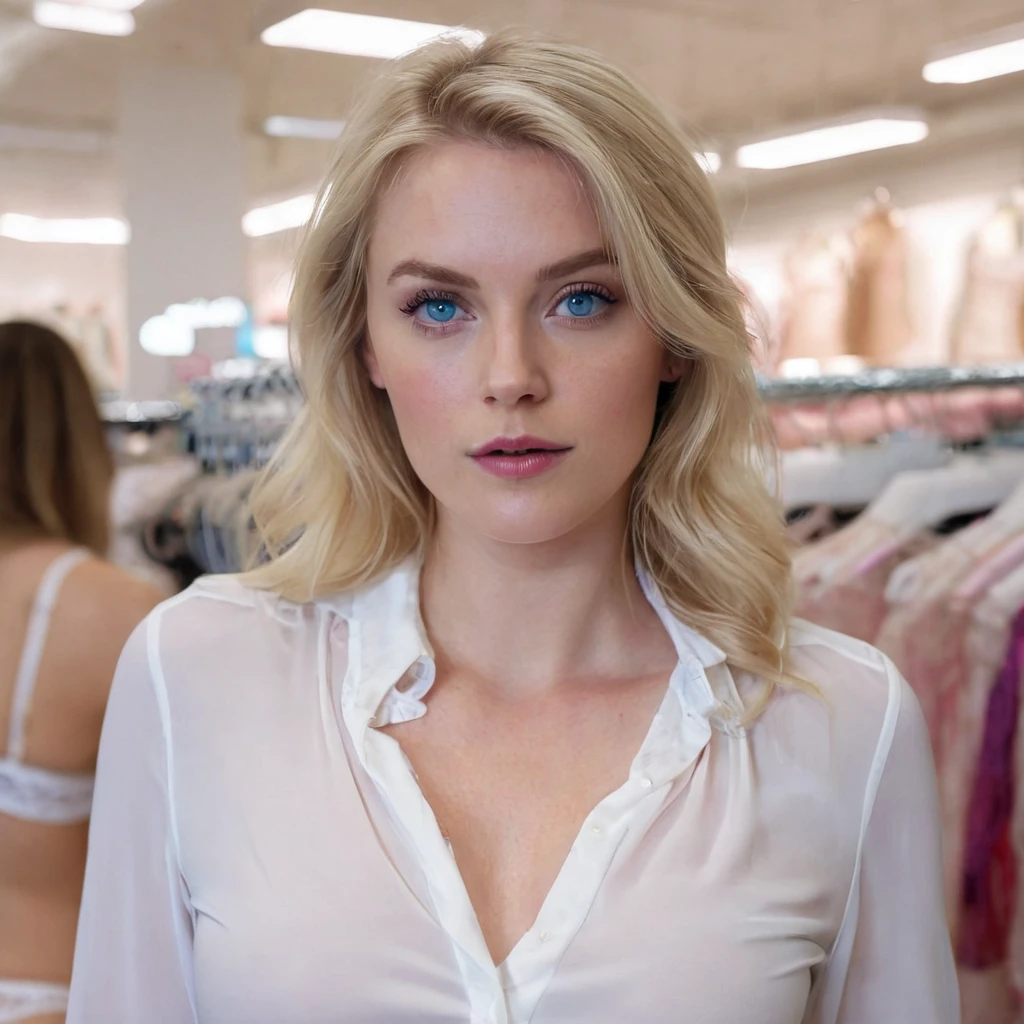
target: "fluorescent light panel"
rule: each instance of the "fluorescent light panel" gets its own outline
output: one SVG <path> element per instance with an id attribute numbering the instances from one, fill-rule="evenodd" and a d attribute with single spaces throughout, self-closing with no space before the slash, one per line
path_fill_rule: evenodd
<path id="1" fill-rule="evenodd" d="M 735 156 L 739 167 L 757 169 L 778 169 L 809 164 L 872 151 L 917 143 L 928 137 L 929 127 L 920 115 L 908 112 L 879 112 L 865 115 L 860 119 L 814 128 L 749 144 L 740 148 Z"/>
<path id="2" fill-rule="evenodd" d="M 32 10 L 35 23 L 43 27 L 112 36 L 127 36 L 132 34 L 136 28 L 133 15 L 128 10 L 117 10 L 59 2 L 52 0 L 37 0 Z"/>
<path id="3" fill-rule="evenodd" d="M 1024 71 L 1024 23 L 962 43 L 954 50 L 939 54 L 923 68 L 923 77 L 929 82 L 943 84 L 965 84 Z"/>
<path id="4" fill-rule="evenodd" d="M 275 137 L 296 138 L 320 140 L 333 140 L 338 138 L 344 126 L 344 121 L 313 119 L 284 116 L 274 116 L 267 119 L 264 124 L 264 130 L 267 135 Z"/>
<path id="5" fill-rule="evenodd" d="M 145 0 L 62 0 L 63 3 L 81 7 L 86 7 L 106 10 L 125 11 L 132 11 L 141 5 Z"/>
<path id="6" fill-rule="evenodd" d="M 49 219 L 14 213 L 0 215 L 0 236 L 24 242 L 70 244 L 125 245 L 130 241 L 130 230 L 126 222 L 113 218 L 69 219 Z"/>
<path id="7" fill-rule="evenodd" d="M 445 35 L 456 36 L 474 44 L 483 40 L 483 33 L 467 29 L 375 16 L 309 8 L 268 28 L 261 35 L 262 41 L 268 45 L 384 59 L 397 57 L 431 40 Z"/>
<path id="8" fill-rule="evenodd" d="M 695 153 L 697 161 L 707 174 L 716 174 L 721 170 L 722 164 L 722 158 L 717 152 L 709 151 Z"/>
<path id="9" fill-rule="evenodd" d="M 315 207 L 316 196 L 312 194 L 305 194 L 283 201 L 250 210 L 243 218 L 243 232 L 250 237 L 260 237 L 291 229 L 303 227 L 311 217 Z"/>

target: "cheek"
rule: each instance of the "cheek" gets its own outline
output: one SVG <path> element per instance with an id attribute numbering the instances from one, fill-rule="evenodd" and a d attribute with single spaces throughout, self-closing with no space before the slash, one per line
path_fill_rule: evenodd
<path id="1" fill-rule="evenodd" d="M 646 447 L 657 401 L 660 372 L 660 352 L 651 352 L 646 345 L 635 348 L 628 357 L 618 357 L 577 376 L 576 390 L 580 404 L 590 410 L 595 429 L 604 437 L 618 439 L 618 446 L 634 447 L 638 443 Z"/>
<path id="2" fill-rule="evenodd" d="M 419 467 L 425 460 L 438 460 L 444 449 L 442 441 L 450 443 L 459 410 L 465 405 L 464 385 L 457 374 L 450 369 L 427 363 L 406 363 L 385 368 L 388 395 L 404 446 L 414 464 Z"/>

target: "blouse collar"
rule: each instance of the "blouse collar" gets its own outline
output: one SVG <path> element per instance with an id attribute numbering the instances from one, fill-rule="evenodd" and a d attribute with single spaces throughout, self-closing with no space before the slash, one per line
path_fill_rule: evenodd
<path id="1" fill-rule="evenodd" d="M 341 601 L 324 601 L 349 623 L 349 663 L 342 691 L 342 711 L 356 730 L 409 721 L 426 714 L 424 699 L 435 679 L 435 657 L 421 617 L 419 593 L 421 563 L 411 557 L 385 576 L 354 591 Z M 679 659 L 669 683 L 686 713 L 708 720 L 739 699 L 728 671 L 721 672 L 726 678 L 715 695 L 706 670 L 725 665 L 726 655 L 720 648 L 674 616 L 651 576 L 637 564 L 635 568 L 641 588 L 669 635 Z"/>

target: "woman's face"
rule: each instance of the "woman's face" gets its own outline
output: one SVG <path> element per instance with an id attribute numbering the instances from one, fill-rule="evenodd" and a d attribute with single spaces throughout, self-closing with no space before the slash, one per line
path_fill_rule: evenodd
<path id="1" fill-rule="evenodd" d="M 368 334 L 365 356 L 372 383 L 387 391 L 409 461 L 450 524 L 505 543 L 543 543 L 565 536 L 602 516 L 622 517 L 627 507 L 633 474 L 651 438 L 659 383 L 679 377 L 667 353 L 630 307 L 616 268 L 608 261 L 595 211 L 573 175 L 556 157 L 535 149 L 505 150 L 474 143 L 452 143 L 416 152 L 380 200 L 368 256 Z"/>

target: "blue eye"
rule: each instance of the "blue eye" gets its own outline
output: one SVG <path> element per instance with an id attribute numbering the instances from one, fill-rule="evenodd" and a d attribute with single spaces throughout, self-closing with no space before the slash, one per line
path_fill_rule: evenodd
<path id="1" fill-rule="evenodd" d="M 465 312 L 453 297 L 441 294 L 430 294 L 421 292 L 402 308 L 403 313 L 413 318 L 420 324 L 430 327 L 450 324 L 454 321 L 465 318 Z"/>
<path id="2" fill-rule="evenodd" d="M 440 323 L 445 323 L 450 321 L 455 317 L 458 307 L 454 302 L 447 300 L 432 300 L 427 302 L 421 307 L 430 319 Z"/>
<path id="3" fill-rule="evenodd" d="M 556 315 L 573 318 L 581 318 L 591 317 L 600 312 L 611 301 L 592 291 L 580 291 L 568 295 L 559 302 L 555 310 Z"/>

